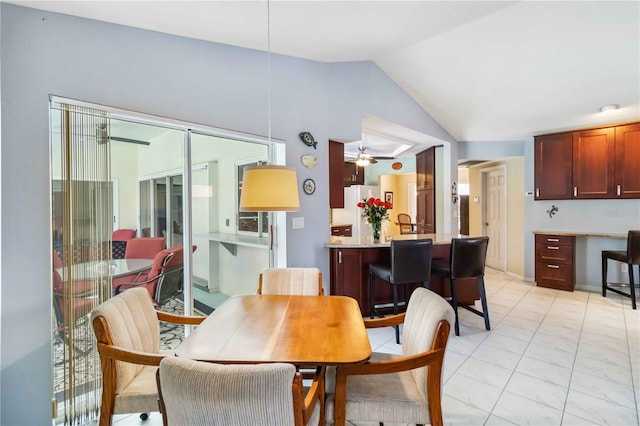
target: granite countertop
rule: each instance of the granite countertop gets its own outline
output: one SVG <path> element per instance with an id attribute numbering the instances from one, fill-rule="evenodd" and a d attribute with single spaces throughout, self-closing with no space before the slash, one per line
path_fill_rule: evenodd
<path id="1" fill-rule="evenodd" d="M 345 224 L 333 223 L 330 225 L 333 229 L 333 227 L 337 227 L 352 226 L 352 224 Z"/>
<path id="2" fill-rule="evenodd" d="M 325 247 L 330 248 L 372 248 L 389 247 L 392 239 L 397 240 L 409 240 L 426 239 L 431 238 L 434 245 L 443 244 L 449 244 L 452 238 L 463 238 L 467 237 L 466 235 L 454 234 L 406 234 L 404 235 L 393 235 L 385 240 L 383 236 L 380 241 L 374 243 L 372 237 L 331 237 L 329 243 L 325 244 Z"/>
<path id="3" fill-rule="evenodd" d="M 574 236 L 579 237 L 593 237 L 612 238 L 616 238 L 627 239 L 627 233 L 601 233 L 589 231 L 570 231 L 562 230 L 564 231 L 554 230 L 537 230 L 532 232 L 535 234 L 552 235 Z"/>

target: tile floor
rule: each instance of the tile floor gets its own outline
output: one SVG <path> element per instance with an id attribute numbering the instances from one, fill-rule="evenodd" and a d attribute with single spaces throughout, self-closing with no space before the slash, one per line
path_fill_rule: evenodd
<path id="1" fill-rule="evenodd" d="M 510 277 L 498 271 L 486 269 L 486 285 L 492 331 L 485 331 L 482 318 L 462 309 L 458 312 L 461 319 L 460 336 L 451 335 L 448 343 L 443 374 L 443 408 L 445 425 L 640 425 L 640 310 L 632 311 L 629 299 L 611 293 L 604 299 L 601 294 L 580 291 L 566 292 L 540 288 Z M 393 329 L 370 329 L 371 344 L 374 351 L 400 353 L 402 347 L 395 344 Z M 161 425 L 161 416 L 153 412 L 149 420 L 141 422 L 137 415 L 115 416 L 114 425 Z"/>

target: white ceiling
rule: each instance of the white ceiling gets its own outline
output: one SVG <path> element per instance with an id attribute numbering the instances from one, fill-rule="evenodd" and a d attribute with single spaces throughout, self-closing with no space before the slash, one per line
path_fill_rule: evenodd
<path id="1" fill-rule="evenodd" d="M 640 120 L 640 1 L 295 1 L 252 1 L 9 1 L 21 5 L 243 47 L 272 51 L 276 53 L 327 62 L 372 60 L 457 140 L 471 142 L 524 140 L 543 133 Z M 391 135 L 389 139 L 430 145 L 433 141 L 424 135 L 371 117 L 363 123 L 363 131 L 373 137 Z M 620 104 L 620 110 L 599 114 L 598 108 L 611 103 Z"/>

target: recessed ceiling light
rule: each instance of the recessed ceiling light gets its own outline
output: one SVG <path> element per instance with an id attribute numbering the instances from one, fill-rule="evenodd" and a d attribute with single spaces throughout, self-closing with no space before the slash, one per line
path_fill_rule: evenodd
<path id="1" fill-rule="evenodd" d="M 618 109 L 620 105 L 616 104 L 608 104 L 601 107 L 600 110 L 602 112 L 612 111 Z"/>

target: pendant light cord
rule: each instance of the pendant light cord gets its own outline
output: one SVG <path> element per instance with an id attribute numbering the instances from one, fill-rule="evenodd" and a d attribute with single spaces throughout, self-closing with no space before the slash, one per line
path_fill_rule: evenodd
<path id="1" fill-rule="evenodd" d="M 267 0 L 267 61 L 267 75 L 268 79 L 267 83 L 268 95 L 268 140 L 271 144 L 271 60 L 270 37 L 270 2 L 271 1 Z"/>

